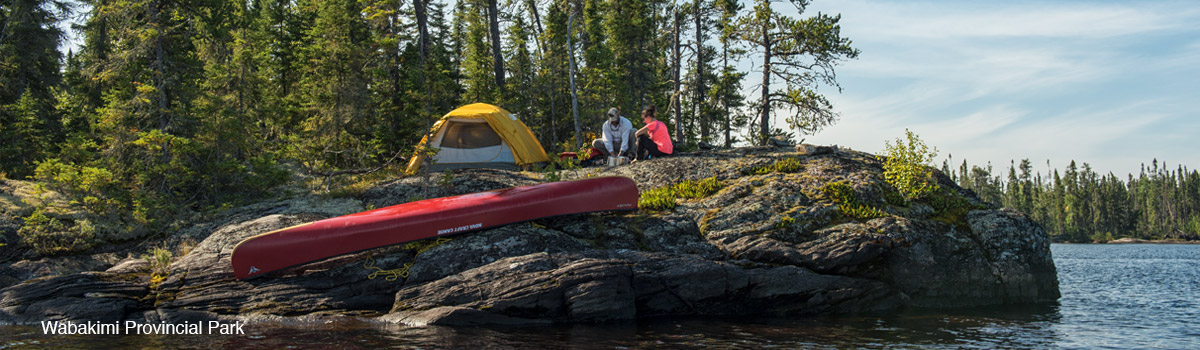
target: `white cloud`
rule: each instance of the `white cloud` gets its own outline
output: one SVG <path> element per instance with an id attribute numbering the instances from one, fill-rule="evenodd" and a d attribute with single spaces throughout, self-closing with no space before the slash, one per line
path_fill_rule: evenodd
<path id="1" fill-rule="evenodd" d="M 1191 11 L 1182 11 L 1176 6 L 1152 4 L 1145 2 L 1127 5 L 1071 3 L 1061 2 L 910 2 L 900 3 L 865 0 L 841 0 L 837 1 L 817 1 L 807 10 L 844 14 L 843 23 L 849 32 L 870 34 L 872 38 L 907 38 L 928 39 L 1010 37 L 1035 38 L 1055 37 L 1062 38 L 1105 38 L 1170 29 L 1190 27 L 1192 22 L 1188 21 Z"/>
<path id="2" fill-rule="evenodd" d="M 1036 163 L 1051 159 L 1058 168 L 1071 159 L 1089 162 L 1101 172 L 1136 172 L 1138 164 L 1156 158 L 1171 158 L 1200 169 L 1200 144 L 1193 139 L 1200 133 L 1200 109 L 1194 104 L 1200 97 L 1200 42 L 1195 39 L 1200 31 L 1200 11 L 1195 2 L 1147 1 L 1132 3 L 1088 2 L 885 2 L 865 0 L 816 1 L 808 10 L 842 14 L 842 31 L 864 52 L 858 60 L 848 62 L 838 70 L 845 92 L 826 94 L 844 116 L 839 124 L 808 138 L 808 142 L 839 144 L 874 153 L 883 148 L 883 141 L 900 137 L 907 126 L 941 151 L 942 158 L 951 153 L 959 160 L 1006 167 L 1009 160 L 1028 158 Z"/>

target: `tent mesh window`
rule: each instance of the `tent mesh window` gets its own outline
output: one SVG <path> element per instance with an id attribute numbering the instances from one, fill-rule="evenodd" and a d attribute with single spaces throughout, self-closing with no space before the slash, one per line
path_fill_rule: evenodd
<path id="1" fill-rule="evenodd" d="M 465 149 L 469 149 L 489 147 L 501 145 L 501 139 L 497 133 L 486 123 L 451 123 L 447 128 L 441 144 L 442 147 Z"/>

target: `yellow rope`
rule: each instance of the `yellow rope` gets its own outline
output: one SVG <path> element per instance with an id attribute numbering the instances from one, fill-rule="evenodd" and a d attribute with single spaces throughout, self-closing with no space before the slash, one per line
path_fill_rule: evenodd
<path id="1" fill-rule="evenodd" d="M 381 274 L 388 276 L 384 279 L 387 281 L 396 281 L 402 278 L 407 278 L 409 274 L 409 270 L 413 263 L 406 263 L 403 267 L 395 269 L 386 270 L 376 266 L 373 257 L 367 257 L 367 259 L 364 263 L 364 268 L 370 270 L 375 270 L 368 275 L 368 279 L 374 279 Z"/>
<path id="2" fill-rule="evenodd" d="M 410 242 L 405 245 L 405 249 L 413 249 L 417 250 L 415 255 L 419 255 L 424 252 L 435 247 L 451 241 L 453 240 L 449 238 L 438 238 L 433 240 Z"/>
<path id="3" fill-rule="evenodd" d="M 375 266 L 375 258 L 368 256 L 364 263 L 364 269 L 369 270 L 375 270 L 368 275 L 368 279 L 374 279 L 381 275 L 386 275 L 385 280 L 390 282 L 409 277 L 409 270 L 414 263 L 406 263 L 401 268 L 393 269 L 385 269 Z M 432 248 L 451 241 L 449 238 L 438 238 L 434 240 L 426 241 L 411 242 L 405 245 L 404 249 L 417 250 L 414 255 L 418 255 Z"/>

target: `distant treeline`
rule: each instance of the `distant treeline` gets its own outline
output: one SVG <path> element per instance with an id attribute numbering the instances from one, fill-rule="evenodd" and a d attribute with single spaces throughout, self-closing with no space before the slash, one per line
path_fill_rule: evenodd
<path id="1" fill-rule="evenodd" d="M 1042 224 L 1055 241 L 1085 242 L 1110 240 L 1127 237 L 1143 239 L 1171 239 L 1200 240 L 1200 173 L 1180 165 L 1173 169 L 1155 159 L 1147 167 L 1144 163 L 1140 173 L 1122 178 L 1111 173 L 1099 175 L 1085 162 L 1080 169 L 1074 160 L 1060 173 L 1056 168 L 1049 174 L 1035 173 L 1029 159 L 1022 159 L 1019 164 L 1011 163 L 1006 175 L 994 174 L 992 164 L 986 167 L 970 166 L 964 160 L 957 169 L 950 168 L 951 159 L 944 162 L 941 170 L 963 187 L 972 190 L 986 201 L 1027 213 L 1036 221 Z"/>

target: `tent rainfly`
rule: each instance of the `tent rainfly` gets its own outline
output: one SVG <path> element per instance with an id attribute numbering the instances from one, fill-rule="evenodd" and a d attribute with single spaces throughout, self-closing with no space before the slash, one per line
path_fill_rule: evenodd
<path id="1" fill-rule="evenodd" d="M 475 103 L 460 107 L 448 113 L 435 123 L 427 136 L 423 138 L 418 148 L 430 147 L 438 150 L 429 169 L 431 171 L 441 171 L 449 169 L 474 168 L 507 168 L 512 169 L 538 162 L 548 162 L 549 158 L 540 143 L 526 125 L 507 110 L 493 105 L 482 103 Z M 419 152 L 411 158 L 406 171 L 410 174 L 416 173 L 426 162 L 426 157 Z"/>

